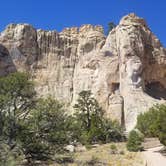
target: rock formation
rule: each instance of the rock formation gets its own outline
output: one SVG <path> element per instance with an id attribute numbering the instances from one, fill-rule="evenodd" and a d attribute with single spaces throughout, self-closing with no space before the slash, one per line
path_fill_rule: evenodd
<path id="1" fill-rule="evenodd" d="M 0 35 L 0 76 L 17 70 L 30 72 L 34 81 L 36 82 L 36 89 L 39 96 L 51 95 L 61 101 L 70 106 L 74 104 L 80 91 L 85 90 L 91 90 L 94 95 L 106 112 L 106 116 L 118 120 L 125 126 L 127 131 L 131 130 L 136 123 L 137 115 L 145 111 L 155 103 L 166 101 L 166 51 L 156 37 L 150 30 L 144 20 L 133 14 L 130 14 L 122 18 L 122 19 L 117 27 L 113 29 L 107 37 L 105 37 L 102 26 L 85 25 L 79 28 L 67 28 L 61 32 L 38 30 L 34 29 L 31 25 L 25 24 L 10 24 Z"/>

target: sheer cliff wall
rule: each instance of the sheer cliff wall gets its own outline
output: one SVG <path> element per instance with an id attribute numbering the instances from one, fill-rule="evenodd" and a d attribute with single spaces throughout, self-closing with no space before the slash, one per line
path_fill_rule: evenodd
<path id="1" fill-rule="evenodd" d="M 130 14 L 122 18 L 122 19 L 117 27 L 113 29 L 107 37 L 104 34 L 102 26 L 85 25 L 79 28 L 67 28 L 62 32 L 38 30 L 27 24 L 10 24 L 0 35 L 0 75 L 5 75 L 11 72 L 18 71 L 22 71 L 29 72 L 35 82 L 37 92 L 39 96 L 46 96 L 50 95 L 72 107 L 78 97 L 78 93 L 84 90 L 91 90 L 94 95 L 106 112 L 106 116 L 120 121 L 126 128 L 128 132 L 135 126 L 137 115 L 145 111 L 154 104 L 166 101 L 166 51 L 160 42 L 150 30 L 144 20 L 133 14 Z"/>

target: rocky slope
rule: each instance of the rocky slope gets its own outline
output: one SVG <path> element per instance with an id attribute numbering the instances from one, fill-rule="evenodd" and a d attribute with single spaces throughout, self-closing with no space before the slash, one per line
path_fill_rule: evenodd
<path id="1" fill-rule="evenodd" d="M 144 20 L 133 14 L 130 14 L 122 18 L 122 19 L 117 27 L 111 31 L 107 38 L 105 37 L 102 26 L 85 25 L 79 28 L 67 28 L 60 33 L 53 31 L 36 30 L 31 25 L 25 24 L 10 24 L 0 35 L 0 75 L 4 75 L 14 71 L 27 71 L 31 73 L 33 78 L 36 83 L 36 88 L 39 96 L 51 95 L 69 105 L 74 104 L 80 91 L 90 89 L 96 98 L 106 111 L 107 117 L 118 119 L 126 127 L 127 131 L 131 130 L 134 126 L 136 122 L 136 118 L 138 114 L 145 111 L 154 104 L 158 102 L 166 102 L 166 51 L 156 37 L 150 30 Z"/>

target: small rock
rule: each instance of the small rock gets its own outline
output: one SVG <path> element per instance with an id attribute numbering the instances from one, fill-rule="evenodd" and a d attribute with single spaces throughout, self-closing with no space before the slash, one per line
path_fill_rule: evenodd
<path id="1" fill-rule="evenodd" d="M 68 145 L 65 147 L 65 151 L 66 150 L 70 152 L 74 152 L 75 151 L 75 147 L 72 145 Z"/>

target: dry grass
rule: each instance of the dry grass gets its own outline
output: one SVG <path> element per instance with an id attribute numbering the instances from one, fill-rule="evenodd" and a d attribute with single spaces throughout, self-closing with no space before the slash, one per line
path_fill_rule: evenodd
<path id="1" fill-rule="evenodd" d="M 78 161 L 83 161 L 85 164 L 88 160 L 89 161 L 94 158 L 95 159 L 99 161 L 99 165 L 117 166 L 131 166 L 142 165 L 142 161 L 139 153 L 136 153 L 128 152 L 126 149 L 125 143 L 117 143 L 115 144 L 118 150 L 117 153 L 113 154 L 112 155 L 111 144 L 102 145 L 96 148 L 90 150 L 86 152 L 78 153 L 75 156 L 76 163 Z M 120 154 L 121 153 L 123 154 Z"/>
<path id="2" fill-rule="evenodd" d="M 95 148 L 93 148 L 84 152 L 75 153 L 74 156 L 74 163 L 70 164 L 64 164 L 64 166 L 142 166 L 144 165 L 143 161 L 139 152 L 138 153 L 128 152 L 126 149 L 125 143 L 116 143 L 117 150 L 116 153 L 113 153 L 111 149 L 111 144 L 109 144 L 101 145 Z M 55 164 L 51 166 L 57 166 Z"/>

